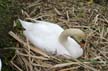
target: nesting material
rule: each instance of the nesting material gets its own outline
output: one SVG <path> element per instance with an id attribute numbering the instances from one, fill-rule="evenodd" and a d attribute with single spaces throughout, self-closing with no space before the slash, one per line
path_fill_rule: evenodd
<path id="1" fill-rule="evenodd" d="M 25 19 L 31 18 L 40 20 L 44 20 L 53 22 L 57 23 L 65 29 L 66 28 L 78 28 L 82 30 L 87 34 L 86 43 L 83 49 L 84 49 L 84 53 L 83 56 L 78 59 L 71 59 L 73 60 L 64 59 L 60 57 L 52 56 L 31 45 L 29 41 L 18 33 L 9 32 L 10 35 L 18 41 L 18 45 L 16 47 L 20 49 L 16 49 L 16 52 L 14 57 L 12 58 L 11 63 L 12 67 L 18 71 L 82 71 L 107 71 L 108 69 L 108 47 L 108 25 L 107 14 L 103 13 L 103 8 L 99 6 L 95 5 L 90 6 L 82 2 L 80 2 L 69 0 L 52 0 L 54 1 L 46 0 L 47 1 L 41 0 L 43 1 L 39 0 L 37 1 L 26 5 L 28 6 L 25 9 L 28 11 L 22 11 L 22 13 L 21 17 L 22 17 Z M 16 35 L 17 34 L 19 35 Z"/>

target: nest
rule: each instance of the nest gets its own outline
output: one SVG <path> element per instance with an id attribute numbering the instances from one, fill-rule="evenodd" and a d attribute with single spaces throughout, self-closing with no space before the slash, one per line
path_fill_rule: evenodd
<path id="1" fill-rule="evenodd" d="M 63 27 L 64 29 L 69 28 L 78 28 L 84 31 L 87 35 L 86 39 L 86 43 L 84 47 L 83 48 L 84 52 L 83 56 L 77 59 L 72 59 L 70 60 L 59 57 L 49 55 L 49 54 L 44 52 L 36 47 L 33 46 L 27 39 L 23 37 L 18 33 L 9 32 L 10 35 L 18 41 L 18 47 L 17 45 L 15 56 L 12 58 L 11 63 L 12 67 L 18 71 L 82 71 L 107 71 L 108 69 L 108 35 L 108 21 L 106 17 L 105 18 L 106 13 L 103 14 L 103 7 L 96 5 L 88 5 L 87 3 L 76 1 L 76 2 L 69 0 L 56 0 L 52 1 L 48 0 L 44 1 L 45 0 L 36 0 L 38 1 L 28 3 L 26 4 L 25 11 L 23 9 L 22 13 L 21 17 L 22 17 L 25 19 L 32 18 L 38 20 L 44 20 L 57 23 L 59 25 Z M 25 41 L 26 40 L 28 41 Z"/>

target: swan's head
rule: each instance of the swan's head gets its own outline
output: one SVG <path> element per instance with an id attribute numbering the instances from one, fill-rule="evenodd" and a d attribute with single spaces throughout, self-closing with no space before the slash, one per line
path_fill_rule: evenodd
<path id="1" fill-rule="evenodd" d="M 64 42 L 68 40 L 66 39 L 70 36 L 76 41 L 80 44 L 81 44 L 82 47 L 83 43 L 85 43 L 85 40 L 86 36 L 84 32 L 82 30 L 78 29 L 67 29 L 65 30 L 61 33 L 61 34 L 59 38 L 61 42 Z"/>
<path id="2" fill-rule="evenodd" d="M 71 29 L 71 31 L 69 32 L 74 34 L 69 36 L 72 36 L 78 43 L 82 42 L 85 42 L 86 35 L 85 34 L 82 30 L 78 29 Z M 75 32 L 70 32 L 73 31 Z"/>

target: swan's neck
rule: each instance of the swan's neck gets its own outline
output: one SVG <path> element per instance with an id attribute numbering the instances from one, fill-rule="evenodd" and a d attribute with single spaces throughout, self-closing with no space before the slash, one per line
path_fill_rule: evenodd
<path id="1" fill-rule="evenodd" d="M 78 33 L 82 32 L 76 29 L 68 29 L 64 31 L 60 34 L 59 39 L 60 43 L 65 47 L 66 47 L 66 50 L 70 53 L 72 58 L 76 58 L 80 57 L 83 53 L 82 47 L 81 49 L 79 44 L 78 44 L 80 41 L 80 39 L 79 35 L 81 35 Z M 70 43 L 70 40 L 67 38 L 70 36 L 71 36 L 75 39 L 73 40 L 73 38 Z M 77 41 L 75 42 L 74 40 L 75 40 Z"/>
<path id="2" fill-rule="evenodd" d="M 59 39 L 60 42 L 63 43 L 67 42 L 69 36 L 70 38 L 70 36 L 74 39 L 75 39 L 78 43 L 77 32 L 76 33 L 74 29 L 67 29 L 65 30 L 60 34 Z M 77 39 L 77 40 L 76 40 L 76 39 Z"/>

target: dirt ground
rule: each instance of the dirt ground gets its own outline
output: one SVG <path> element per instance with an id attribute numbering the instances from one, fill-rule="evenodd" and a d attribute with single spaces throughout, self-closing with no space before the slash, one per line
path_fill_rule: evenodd
<path id="1" fill-rule="evenodd" d="M 8 34 L 9 31 L 13 31 L 15 33 L 19 34 L 20 27 L 16 26 L 15 28 L 13 25 L 14 24 L 13 22 L 17 20 L 19 18 L 24 19 L 29 18 L 33 18 L 39 20 L 43 20 L 56 23 L 61 26 L 65 29 L 70 28 L 78 28 L 84 31 L 88 35 L 86 43 L 90 43 L 88 44 L 86 44 L 84 48 L 85 51 L 83 57 L 79 58 L 78 60 L 84 63 L 80 65 L 71 65 L 63 67 L 53 69 L 53 71 L 90 71 L 94 70 L 101 71 L 107 71 L 108 69 L 108 35 L 108 10 L 107 5 L 108 1 L 104 0 L 102 2 L 95 0 L 94 1 L 94 2 L 89 1 L 77 0 L 36 0 L 0 0 L 0 41 L 0 53 L 3 59 L 3 70 L 1 71 L 18 71 L 18 70 L 10 61 L 13 56 L 18 54 L 13 53 L 16 51 L 10 48 L 22 46 L 17 41 Z M 62 61 L 57 61 L 56 58 L 53 64 L 49 63 L 51 62 L 38 60 L 36 61 L 40 61 L 40 64 L 44 63 L 50 65 L 62 64 L 68 62 L 72 62 L 71 60 L 67 60 L 67 61 L 60 59 Z M 48 71 L 48 70 L 47 66 L 46 68 L 40 66 L 40 67 L 35 66 L 34 68 L 36 68 L 33 70 Z M 29 66 L 27 70 L 26 66 L 24 66 L 24 67 L 16 62 L 15 62 L 16 65 L 20 66 L 21 71 L 25 71 L 29 70 Z M 18 55 L 20 56 L 16 56 L 16 58 L 22 56 Z M 9 49 L 1 49 L 2 48 L 7 48 Z M 15 61 L 19 60 L 17 59 L 15 59 Z M 88 64 L 85 63 L 88 62 Z M 87 66 L 84 65 L 86 64 Z M 52 61 L 51 59 L 50 61 Z M 77 62 L 76 60 L 75 62 Z M 87 67 L 88 66 L 90 67 Z"/>

